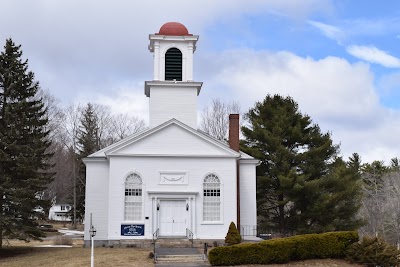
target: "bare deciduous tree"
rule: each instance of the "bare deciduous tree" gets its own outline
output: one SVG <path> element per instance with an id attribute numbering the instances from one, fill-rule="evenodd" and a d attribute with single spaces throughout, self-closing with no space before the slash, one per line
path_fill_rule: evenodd
<path id="1" fill-rule="evenodd" d="M 400 172 L 393 172 L 386 175 L 385 176 L 383 191 L 385 195 L 385 201 L 383 206 L 385 230 L 385 239 L 394 244 L 400 245 Z"/>
<path id="2" fill-rule="evenodd" d="M 40 97 L 43 98 L 49 111 L 49 129 L 52 142 L 51 151 L 55 154 L 52 158 L 53 169 L 51 171 L 55 173 L 54 181 L 49 185 L 46 193 L 48 198 L 52 198 L 58 202 L 72 202 L 74 191 L 74 181 L 78 187 L 83 182 L 78 175 L 79 167 L 79 163 L 77 155 L 78 151 L 78 135 L 82 117 L 86 105 L 77 104 L 71 105 L 64 109 L 59 108 L 59 101 L 55 98 L 47 91 L 42 91 Z M 145 121 L 135 116 L 130 116 L 123 114 L 112 115 L 110 108 L 106 106 L 97 104 L 93 104 L 94 114 L 96 116 L 98 124 L 98 133 L 96 138 L 99 142 L 101 149 L 132 134 L 145 128 Z"/>
<path id="3" fill-rule="evenodd" d="M 37 97 L 42 99 L 45 105 L 47 110 L 47 114 L 49 123 L 48 123 L 47 127 L 50 133 L 48 137 L 54 142 L 58 141 L 58 138 L 59 140 L 61 134 L 61 130 L 59 126 L 63 124 L 64 118 L 64 112 L 59 106 L 60 101 L 53 96 L 49 91 L 50 90 L 40 89 L 38 92 Z"/>
<path id="4" fill-rule="evenodd" d="M 389 167 L 384 166 L 383 163 L 375 162 L 377 164 L 367 165 L 367 172 L 363 172 L 363 194 L 362 207 L 360 211 L 360 215 L 366 222 L 365 226 L 360 229 L 361 234 L 378 236 L 393 244 L 400 245 L 400 173 L 395 158 Z"/>
<path id="5" fill-rule="evenodd" d="M 363 192 L 362 207 L 360 211 L 360 214 L 367 223 L 362 229 L 361 232 L 365 234 L 377 236 L 385 231 L 383 222 L 381 219 L 383 216 L 383 207 L 385 199 L 385 194 L 383 190 L 383 185 L 381 181 L 381 176 L 376 174 L 364 173 L 363 176 Z"/>
<path id="6" fill-rule="evenodd" d="M 211 136 L 220 140 L 223 140 L 227 138 L 228 129 L 229 125 L 229 114 L 235 113 L 237 114 L 241 114 L 240 105 L 238 102 L 233 102 L 225 103 L 221 100 L 217 98 L 218 99 L 213 99 L 211 105 L 204 108 L 201 118 L 200 129 L 201 130 Z"/>
<path id="7" fill-rule="evenodd" d="M 111 128 L 111 133 L 112 141 L 113 143 L 126 137 L 142 130 L 145 128 L 145 124 L 144 120 L 139 118 L 135 116 L 129 116 L 126 114 L 117 114 L 112 117 L 112 121 L 110 126 Z"/>

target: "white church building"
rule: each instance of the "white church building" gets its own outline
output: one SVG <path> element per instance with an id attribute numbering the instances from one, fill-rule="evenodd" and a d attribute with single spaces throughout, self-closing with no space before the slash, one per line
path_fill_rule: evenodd
<path id="1" fill-rule="evenodd" d="M 161 238 L 183 238 L 189 233 L 193 233 L 194 239 L 219 240 L 224 239 L 232 220 L 238 226 L 256 226 L 256 167 L 260 162 L 239 150 L 239 114 L 230 114 L 229 143 L 225 143 L 197 130 L 197 99 L 201 93 L 202 82 L 195 82 L 193 78 L 193 56 L 199 36 L 189 33 L 185 26 L 176 22 L 168 22 L 161 27 L 158 33 L 149 35 L 149 51 L 154 54 L 154 80 L 145 82 L 144 93 L 149 99 L 149 128 L 126 138 L 91 155 L 84 159 L 86 166 L 86 182 L 85 245 L 90 241 L 90 217 L 97 232 L 94 238 L 96 245 L 103 245 L 134 243 L 152 240 L 154 233 Z"/>

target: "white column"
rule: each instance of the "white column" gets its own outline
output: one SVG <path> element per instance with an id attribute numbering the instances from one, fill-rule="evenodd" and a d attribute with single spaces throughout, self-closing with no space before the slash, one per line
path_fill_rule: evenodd
<path id="1" fill-rule="evenodd" d="M 161 81 L 165 81 L 165 54 L 160 51 L 159 60 L 159 80 Z"/>
<path id="2" fill-rule="evenodd" d="M 185 70 L 186 76 L 185 74 L 186 80 L 184 81 L 193 81 L 193 52 L 194 54 L 193 47 L 193 43 L 189 43 L 191 44 L 188 44 L 188 50 L 185 59 L 185 65 L 186 65 Z"/>
<path id="3" fill-rule="evenodd" d="M 183 53 L 182 55 L 182 81 L 186 82 L 188 81 L 187 76 L 187 68 L 186 57 Z"/>
<path id="4" fill-rule="evenodd" d="M 158 41 L 157 40 L 154 44 L 154 80 L 160 80 L 160 46 Z"/>
<path id="5" fill-rule="evenodd" d="M 155 225 L 155 206 L 154 202 L 155 204 L 155 199 L 156 198 L 152 197 L 152 202 L 151 209 L 152 207 L 151 217 L 152 215 L 151 220 L 152 229 L 151 233 L 153 234 L 155 231 L 156 230 Z"/>
<path id="6" fill-rule="evenodd" d="M 155 227 L 156 231 L 160 226 L 160 224 L 159 219 L 160 221 L 159 214 L 159 210 L 157 210 L 157 205 L 159 205 L 159 201 L 157 197 L 156 197 L 155 201 L 156 207 L 155 205 L 156 219 L 156 229 Z"/>
<path id="7" fill-rule="evenodd" d="M 196 225 L 197 227 L 196 211 L 196 198 L 194 198 L 196 197 L 192 198 L 192 201 L 193 205 L 192 203 L 193 215 L 193 226 L 192 231 L 197 238 L 197 229 Z"/>
<path id="8" fill-rule="evenodd" d="M 189 222 L 188 227 L 190 230 L 191 231 L 193 230 L 192 223 L 193 222 L 192 217 L 192 208 L 191 197 L 188 197 L 187 204 L 188 202 L 189 208 Z"/>

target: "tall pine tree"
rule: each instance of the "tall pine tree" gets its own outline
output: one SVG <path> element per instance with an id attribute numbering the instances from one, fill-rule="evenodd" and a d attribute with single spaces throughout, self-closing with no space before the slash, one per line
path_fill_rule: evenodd
<path id="1" fill-rule="evenodd" d="M 99 128 L 99 124 L 98 117 L 92 104 L 88 103 L 83 112 L 80 122 L 80 126 L 78 132 L 78 153 L 77 157 L 79 160 L 77 191 L 77 205 L 76 209 L 78 218 L 82 220 L 84 215 L 85 209 L 85 197 L 86 175 L 86 168 L 82 160 L 84 158 L 97 151 L 101 149 L 101 144 Z"/>
<path id="2" fill-rule="evenodd" d="M 23 61 L 20 46 L 16 46 L 11 39 L 7 39 L 4 50 L 0 55 L 0 201 L 1 205 L 0 220 L 0 248 L 3 239 L 12 238 L 17 238 L 21 240 L 40 239 L 42 233 L 38 230 L 36 219 L 42 215 L 40 208 L 46 204 L 41 195 L 51 181 L 53 175 L 48 172 L 49 166 L 48 161 L 52 154 L 45 152 L 50 145 L 48 138 L 46 109 L 42 100 L 37 95 L 40 84 L 34 80 L 34 74 L 28 70 L 28 60 Z"/>
<path id="3" fill-rule="evenodd" d="M 283 235 L 307 232 L 319 232 L 327 230 L 338 230 L 344 228 L 349 229 L 345 226 L 353 223 L 343 222 L 345 213 L 342 209 L 334 208 L 347 202 L 333 203 L 338 199 L 328 197 L 343 189 L 339 184 L 341 175 L 345 174 L 347 170 L 343 169 L 336 170 L 334 174 L 330 172 L 334 166 L 339 147 L 333 144 L 329 133 L 322 133 L 318 125 L 313 124 L 310 117 L 301 113 L 296 102 L 291 97 L 272 96 L 268 95 L 263 102 L 257 102 L 254 108 L 250 109 L 246 115 L 250 123 L 249 127 L 241 127 L 246 140 L 241 143 L 241 149 L 256 158 L 261 160 L 261 164 L 257 170 L 257 196 L 258 214 L 262 226 L 277 231 Z M 348 186 L 354 186 L 352 178 L 346 180 Z M 356 213 L 358 205 L 351 211 Z M 342 198 L 351 197 L 347 193 Z"/>

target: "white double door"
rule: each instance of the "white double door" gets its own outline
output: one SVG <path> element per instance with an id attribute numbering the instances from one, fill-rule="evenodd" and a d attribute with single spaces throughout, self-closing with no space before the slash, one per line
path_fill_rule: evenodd
<path id="1" fill-rule="evenodd" d="M 186 236 L 186 230 L 188 223 L 188 212 L 186 208 L 186 200 L 160 200 L 160 206 L 159 210 L 160 216 L 159 220 L 160 224 L 159 223 L 160 236 L 166 237 L 181 236 Z"/>

